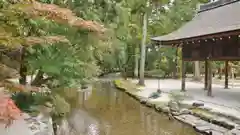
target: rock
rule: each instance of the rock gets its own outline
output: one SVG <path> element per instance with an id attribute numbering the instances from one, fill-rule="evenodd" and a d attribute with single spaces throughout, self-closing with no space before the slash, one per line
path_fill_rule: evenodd
<path id="1" fill-rule="evenodd" d="M 168 104 L 168 106 L 169 106 L 171 111 L 179 112 L 180 108 L 179 109 L 179 104 L 178 103 L 174 101 L 170 101 Z"/>
<path id="2" fill-rule="evenodd" d="M 202 103 L 194 102 L 192 105 L 192 106 L 197 107 L 204 106 L 204 103 Z"/>
<path id="3" fill-rule="evenodd" d="M 147 98 L 155 99 L 159 97 L 160 97 L 160 93 L 156 92 L 151 93 L 153 94 L 149 94 L 151 95 Z"/>
<path id="4" fill-rule="evenodd" d="M 182 122 L 190 125 L 197 131 L 204 134 L 209 135 L 211 134 L 216 135 L 224 135 L 228 130 L 228 129 L 218 126 L 203 120 L 198 117 L 191 115 L 187 114 L 187 115 L 182 114 L 184 115 L 176 116 L 174 116 L 177 120 L 182 121 Z"/>
<path id="5" fill-rule="evenodd" d="M 24 119 L 30 119 L 32 117 L 30 115 L 26 113 L 22 113 L 23 120 Z"/>
<path id="6" fill-rule="evenodd" d="M 236 129 L 240 131 L 240 125 L 236 125 L 234 129 Z"/>
<path id="7" fill-rule="evenodd" d="M 89 87 L 87 85 L 83 85 L 82 84 L 81 89 L 87 89 Z"/>
<path id="8" fill-rule="evenodd" d="M 172 112 L 170 113 L 174 116 L 182 115 L 178 112 Z"/>
<path id="9" fill-rule="evenodd" d="M 141 104 L 145 104 L 147 101 L 148 100 L 144 98 L 140 98 L 140 102 Z"/>
<path id="10" fill-rule="evenodd" d="M 181 102 L 180 104 L 180 108 L 184 108 L 189 109 L 193 107 L 192 104 L 188 104 L 188 103 Z"/>
<path id="11" fill-rule="evenodd" d="M 229 135 L 239 135 L 240 134 L 240 130 L 239 130 L 235 128 L 236 129 L 233 129 L 229 131 L 226 133 L 224 134 Z"/>
<path id="12" fill-rule="evenodd" d="M 32 135 L 31 131 L 32 130 L 28 128 L 28 123 L 26 123 L 26 121 L 22 118 L 20 118 L 14 121 L 13 122 L 8 128 L 5 128 L 5 124 L 0 123 L 0 135 Z"/>
<path id="13" fill-rule="evenodd" d="M 154 107 L 154 104 L 150 102 L 146 102 L 146 105 L 149 107 Z"/>
<path id="14" fill-rule="evenodd" d="M 169 120 L 173 120 L 174 118 L 174 116 L 169 112 L 168 114 Z"/>
<path id="15" fill-rule="evenodd" d="M 28 127 L 31 131 L 31 134 L 34 135 L 52 135 L 53 133 L 52 118 L 49 116 L 45 116 L 42 114 L 40 114 L 36 117 L 32 117 L 24 120 L 27 122 Z"/>
<path id="16" fill-rule="evenodd" d="M 161 112 L 169 113 L 170 112 L 170 108 L 168 107 L 164 107 L 160 109 L 163 111 Z"/>
<path id="17" fill-rule="evenodd" d="M 162 111 L 162 108 L 165 106 L 159 105 L 155 105 L 155 109 L 158 111 Z"/>
<path id="18" fill-rule="evenodd" d="M 181 109 L 180 112 L 180 114 L 191 114 L 192 112 L 193 111 L 183 108 L 185 109 Z"/>

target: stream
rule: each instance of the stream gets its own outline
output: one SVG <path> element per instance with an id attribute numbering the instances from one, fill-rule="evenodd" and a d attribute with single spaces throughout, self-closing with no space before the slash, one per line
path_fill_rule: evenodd
<path id="1" fill-rule="evenodd" d="M 197 133 L 190 127 L 175 120 L 169 120 L 167 116 L 163 114 L 157 112 L 153 109 L 146 107 L 123 92 L 116 89 L 114 87 L 109 81 L 102 81 L 96 83 L 91 89 L 84 92 L 80 92 L 79 99 L 79 108 L 74 111 L 68 121 L 74 131 L 74 135 L 197 135 Z"/>

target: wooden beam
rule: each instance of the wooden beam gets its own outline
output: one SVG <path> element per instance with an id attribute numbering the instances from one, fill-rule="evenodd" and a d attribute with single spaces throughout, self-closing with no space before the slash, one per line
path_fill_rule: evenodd
<path id="1" fill-rule="evenodd" d="M 212 96 L 212 62 L 210 61 L 208 61 L 208 89 L 207 96 Z"/>
<path id="2" fill-rule="evenodd" d="M 208 62 L 209 61 L 205 60 L 205 71 L 204 75 L 205 73 L 204 78 L 204 90 L 207 90 L 208 88 Z"/>
<path id="3" fill-rule="evenodd" d="M 225 61 L 225 87 L 223 88 L 228 89 L 228 71 L 229 61 Z"/>
<path id="4" fill-rule="evenodd" d="M 212 34 L 199 36 L 198 37 L 194 37 L 179 39 L 170 40 L 160 41 L 152 40 L 155 44 L 164 45 L 173 45 L 180 44 L 184 42 L 190 42 L 195 41 L 208 39 L 215 38 L 221 38 L 225 37 L 238 35 L 240 34 L 240 30 L 235 30 L 233 31 L 225 32 Z"/>

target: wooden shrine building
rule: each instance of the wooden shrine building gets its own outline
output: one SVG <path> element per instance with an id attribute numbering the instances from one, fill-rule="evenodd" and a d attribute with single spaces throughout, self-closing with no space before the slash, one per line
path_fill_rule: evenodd
<path id="1" fill-rule="evenodd" d="M 212 90 L 212 76 L 211 61 L 225 61 L 225 67 L 228 67 L 228 61 L 233 61 L 240 60 L 240 0 L 218 0 L 218 1 L 205 4 L 200 6 L 200 8 L 195 16 L 191 21 L 187 23 L 177 30 L 169 34 L 163 36 L 157 37 L 152 38 L 153 43 L 157 45 L 161 45 L 182 47 L 183 70 L 182 79 L 182 90 L 185 91 L 185 72 L 184 61 L 205 61 L 205 87 L 208 91 L 208 95 L 211 96 Z M 225 72 L 225 87 L 228 88 L 228 72 Z"/>

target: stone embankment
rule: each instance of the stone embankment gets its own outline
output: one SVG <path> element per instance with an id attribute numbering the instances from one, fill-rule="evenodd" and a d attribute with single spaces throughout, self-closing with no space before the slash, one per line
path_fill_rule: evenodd
<path id="1" fill-rule="evenodd" d="M 5 128 L 6 127 L 2 124 L 0 124 L 0 135 L 51 135 L 55 134 L 53 132 L 52 121 L 51 117 L 43 117 L 40 115 L 39 115 L 36 117 L 31 116 L 25 113 L 23 113 L 22 117 L 14 121 L 13 122 L 9 127 Z"/>
<path id="2" fill-rule="evenodd" d="M 166 93 L 158 91 L 151 93 L 145 89 L 138 86 L 129 81 L 123 80 L 114 80 L 114 84 L 116 88 L 123 91 L 141 103 L 149 107 L 154 109 L 159 112 L 165 113 L 169 118 L 170 120 L 173 119 L 180 121 L 193 127 L 197 131 L 203 134 L 210 135 L 240 135 L 240 121 L 237 117 L 231 116 L 226 115 L 228 114 L 223 114 L 216 112 L 211 111 L 211 108 L 206 108 L 203 103 L 193 101 L 188 99 L 190 99 L 185 93 L 177 92 L 179 93 L 174 92 Z"/>

